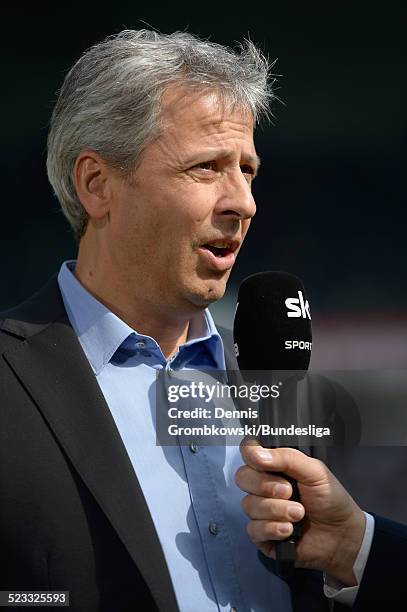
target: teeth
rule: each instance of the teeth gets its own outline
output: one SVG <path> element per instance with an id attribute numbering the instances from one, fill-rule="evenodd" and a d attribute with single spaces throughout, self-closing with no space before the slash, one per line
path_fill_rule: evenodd
<path id="1" fill-rule="evenodd" d="M 218 240 L 220 241 L 218 241 L 211 243 L 210 242 L 210 246 L 212 246 L 218 248 L 228 248 L 229 246 L 229 242 Z"/>

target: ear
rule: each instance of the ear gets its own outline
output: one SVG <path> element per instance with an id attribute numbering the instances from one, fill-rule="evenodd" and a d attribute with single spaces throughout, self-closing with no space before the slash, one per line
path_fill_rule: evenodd
<path id="1" fill-rule="evenodd" d="M 109 213 L 110 195 L 110 190 L 109 177 L 111 172 L 105 161 L 94 150 L 84 150 L 78 156 L 75 162 L 74 171 L 74 183 L 78 197 L 85 209 L 91 219 L 98 220 L 103 219 Z"/>

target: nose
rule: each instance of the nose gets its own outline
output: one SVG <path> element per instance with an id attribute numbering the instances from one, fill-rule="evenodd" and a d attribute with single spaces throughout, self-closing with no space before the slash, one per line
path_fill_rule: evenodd
<path id="1" fill-rule="evenodd" d="M 225 216 L 231 216 L 241 220 L 246 219 L 250 219 L 256 214 L 256 205 L 251 190 L 251 186 L 239 168 L 234 172 L 225 177 L 222 183 L 221 189 L 215 209 L 218 214 Z"/>

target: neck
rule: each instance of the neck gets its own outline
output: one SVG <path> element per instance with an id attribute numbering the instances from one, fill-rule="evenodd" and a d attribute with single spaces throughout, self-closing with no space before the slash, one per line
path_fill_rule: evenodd
<path id="1" fill-rule="evenodd" d="M 162 304 L 160 299 L 149 299 L 143 292 L 143 280 L 134 275 L 131 282 L 124 279 L 118 274 L 114 274 L 111 270 L 107 272 L 101 264 L 92 266 L 91 261 L 81 256 L 80 250 L 75 270 L 75 276 L 84 287 L 99 301 L 104 304 L 107 308 L 138 333 L 150 336 L 158 343 L 164 356 L 168 359 L 177 351 L 178 347 L 186 341 L 191 318 L 198 313 L 180 313 L 179 309 L 171 309 Z"/>

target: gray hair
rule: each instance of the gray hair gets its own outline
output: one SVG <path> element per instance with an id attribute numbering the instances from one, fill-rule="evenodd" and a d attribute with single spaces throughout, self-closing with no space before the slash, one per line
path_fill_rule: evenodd
<path id="1" fill-rule="evenodd" d="M 138 31 L 126 30 L 109 37 L 85 51 L 66 76 L 52 115 L 48 140 L 47 172 L 49 180 L 78 241 L 86 230 L 87 214 L 76 193 L 73 174 L 76 157 L 86 148 L 94 150 L 110 165 L 121 172 L 124 177 L 130 176 L 138 157 L 147 144 L 158 135 L 160 128 L 160 103 L 162 95 L 170 84 L 180 84 L 198 88 L 215 90 L 222 100 L 248 108 L 256 122 L 263 116 L 269 116 L 269 102 L 274 96 L 272 88 L 275 79 L 270 78 L 270 63 L 250 40 L 244 40 L 238 51 L 201 39 L 191 33 L 177 32 L 167 35 L 143 29 Z"/>

